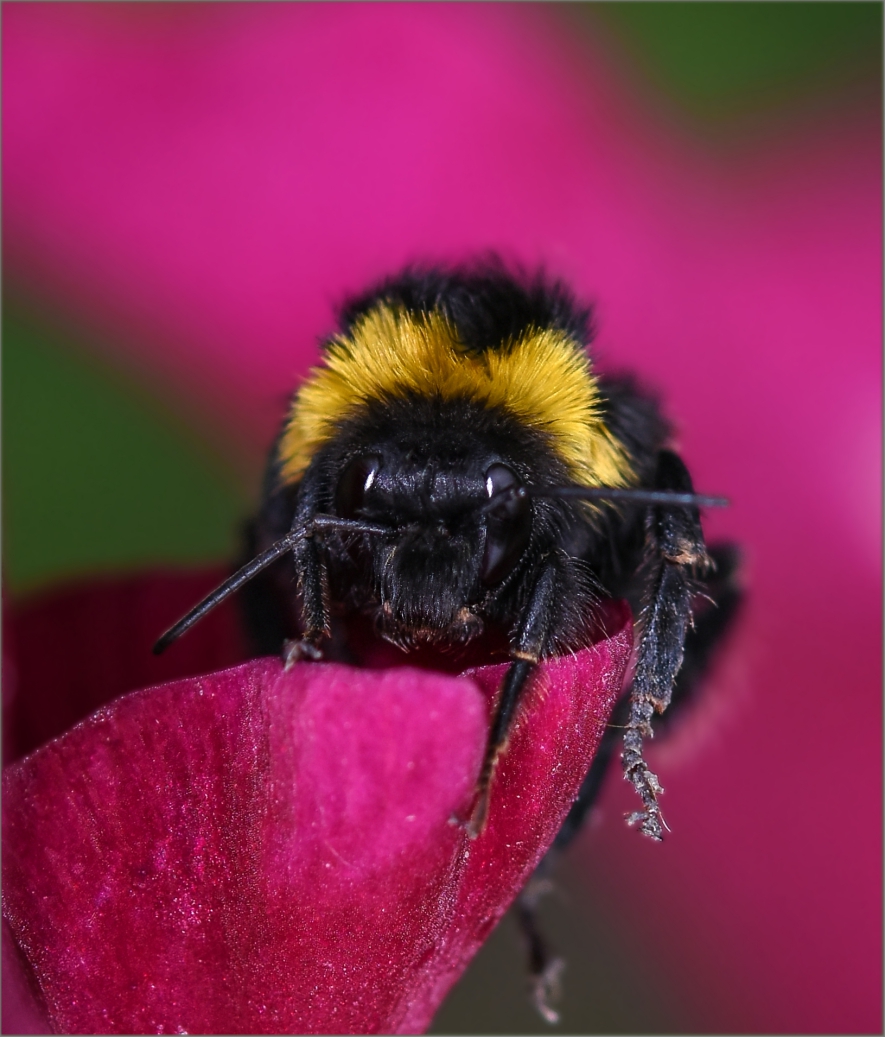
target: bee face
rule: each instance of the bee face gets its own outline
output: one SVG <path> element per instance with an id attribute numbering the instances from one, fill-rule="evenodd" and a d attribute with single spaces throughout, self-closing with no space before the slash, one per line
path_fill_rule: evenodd
<path id="1" fill-rule="evenodd" d="M 366 521 L 388 528 L 390 533 L 364 556 L 370 580 L 364 596 L 377 603 L 375 624 L 383 637 L 405 649 L 417 643 L 463 645 L 482 631 L 485 600 L 520 566 L 531 536 L 531 503 L 510 493 L 523 482 L 511 466 L 493 454 L 474 453 L 468 457 L 423 456 L 380 447 L 346 462 L 334 493 L 334 511 L 340 518 Z"/>

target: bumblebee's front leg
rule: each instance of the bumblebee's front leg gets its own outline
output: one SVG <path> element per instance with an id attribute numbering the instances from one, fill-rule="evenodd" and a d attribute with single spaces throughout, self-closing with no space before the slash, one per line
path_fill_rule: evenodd
<path id="1" fill-rule="evenodd" d="M 506 747 L 513 721 L 522 695 L 543 651 L 548 635 L 557 582 L 557 574 L 554 565 L 549 562 L 539 573 L 511 646 L 511 664 L 505 676 L 493 718 L 485 755 L 477 786 L 475 801 L 468 824 L 468 832 L 473 839 L 484 830 L 487 820 L 491 785 L 498 759 Z"/>
<path id="2" fill-rule="evenodd" d="M 322 658 L 321 642 L 329 633 L 328 580 L 327 571 L 317 543 L 313 538 L 308 538 L 295 554 L 295 565 L 300 593 L 302 633 L 300 638 L 285 641 L 283 645 L 283 658 L 286 672 L 298 661 L 305 659 L 316 662 Z"/>
<path id="3" fill-rule="evenodd" d="M 284 641 L 283 656 L 286 671 L 301 659 L 316 661 L 322 658 L 321 642 L 330 635 L 330 618 L 328 572 L 320 541 L 321 531 L 315 519 L 315 503 L 309 490 L 303 497 L 292 529 L 299 526 L 309 531 L 308 535 L 300 540 L 293 554 L 300 601 L 301 636 L 297 639 Z"/>
<path id="4" fill-rule="evenodd" d="M 658 797 L 663 790 L 643 757 L 643 739 L 652 737 L 651 720 L 654 712 L 663 712 L 670 702 L 675 679 L 682 663 L 687 630 L 691 620 L 691 600 L 695 588 L 693 576 L 703 574 L 710 566 L 696 507 L 649 507 L 646 521 L 647 563 L 650 573 L 640 621 L 641 632 L 636 667 L 631 689 L 622 761 L 625 777 L 635 786 L 644 808 L 628 816 L 628 824 L 639 824 L 643 833 L 657 840 L 662 839 L 663 827 Z M 693 493 L 690 475 L 676 453 L 664 450 L 659 453 L 655 489 Z"/>

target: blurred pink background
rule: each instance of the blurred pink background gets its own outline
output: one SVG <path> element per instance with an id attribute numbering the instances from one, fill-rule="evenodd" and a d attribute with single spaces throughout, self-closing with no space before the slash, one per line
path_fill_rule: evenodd
<path id="1" fill-rule="evenodd" d="M 313 361 L 341 297 L 412 259 L 458 259 L 487 248 L 560 275 L 598 306 L 597 360 L 605 369 L 633 369 L 662 394 L 699 489 L 731 498 L 730 510 L 707 516 L 708 538 L 737 540 L 746 553 L 747 606 L 701 707 L 653 757 L 666 789 L 664 812 L 673 834 L 659 847 L 626 830 L 620 815 L 633 807 L 626 784 L 611 780 L 601 819 L 572 852 L 568 882 L 606 929 L 585 935 L 622 963 L 623 999 L 648 997 L 649 1028 L 754 1032 L 877 1032 L 881 1025 L 881 119 L 877 106 L 818 106 L 714 147 L 642 86 L 606 35 L 535 5 L 5 5 L 3 12 L 3 197 L 5 290 L 39 301 L 87 332 L 105 362 L 125 368 L 204 432 L 253 486 L 287 394 Z M 635 957 L 655 977 L 647 990 L 631 991 Z M 449 1028 L 483 1024 L 464 1001 Z M 572 959 L 566 978 L 580 1001 L 583 964 Z"/>

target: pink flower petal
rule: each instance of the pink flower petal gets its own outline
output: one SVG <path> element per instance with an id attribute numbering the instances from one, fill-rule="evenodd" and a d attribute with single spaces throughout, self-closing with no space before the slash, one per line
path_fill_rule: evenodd
<path id="1" fill-rule="evenodd" d="M 4 668 L 4 757 L 7 764 L 59 735 L 103 705 L 133 689 L 223 668 L 248 659 L 236 601 L 230 600 L 212 612 L 171 651 L 157 658 L 150 651 L 158 635 L 225 578 L 227 570 L 210 569 L 196 572 L 156 572 L 73 583 L 39 595 L 4 612 L 3 664 Z"/>
<path id="2" fill-rule="evenodd" d="M 473 680 L 406 668 L 368 672 L 330 663 L 297 665 L 289 674 L 269 659 L 127 695 L 5 772 L 4 785 L 4 912 L 41 991 L 53 1029 L 74 1032 L 410 1032 L 425 1029 L 439 1003 L 549 846 L 585 774 L 621 684 L 633 637 L 624 612 L 616 635 L 572 657 L 547 663 L 531 693 L 495 780 L 488 830 L 473 843 L 450 819 L 468 808 L 486 736 L 488 698 L 499 685 L 501 666 L 473 671 Z"/>

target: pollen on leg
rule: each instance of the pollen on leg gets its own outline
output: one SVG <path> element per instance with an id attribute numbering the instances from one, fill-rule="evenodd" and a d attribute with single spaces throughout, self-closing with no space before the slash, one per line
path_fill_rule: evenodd
<path id="1" fill-rule="evenodd" d="M 662 841 L 664 827 L 660 809 L 657 799 L 664 791 L 656 775 L 648 766 L 643 755 L 643 735 L 651 735 L 647 720 L 632 717 L 624 738 L 624 750 L 622 754 L 622 762 L 625 779 L 632 783 L 642 802 L 644 809 L 627 815 L 626 820 L 630 826 L 638 825 L 642 833 L 658 841 Z M 646 703 L 637 703 L 635 712 L 641 715 L 644 711 L 641 707 Z"/>

